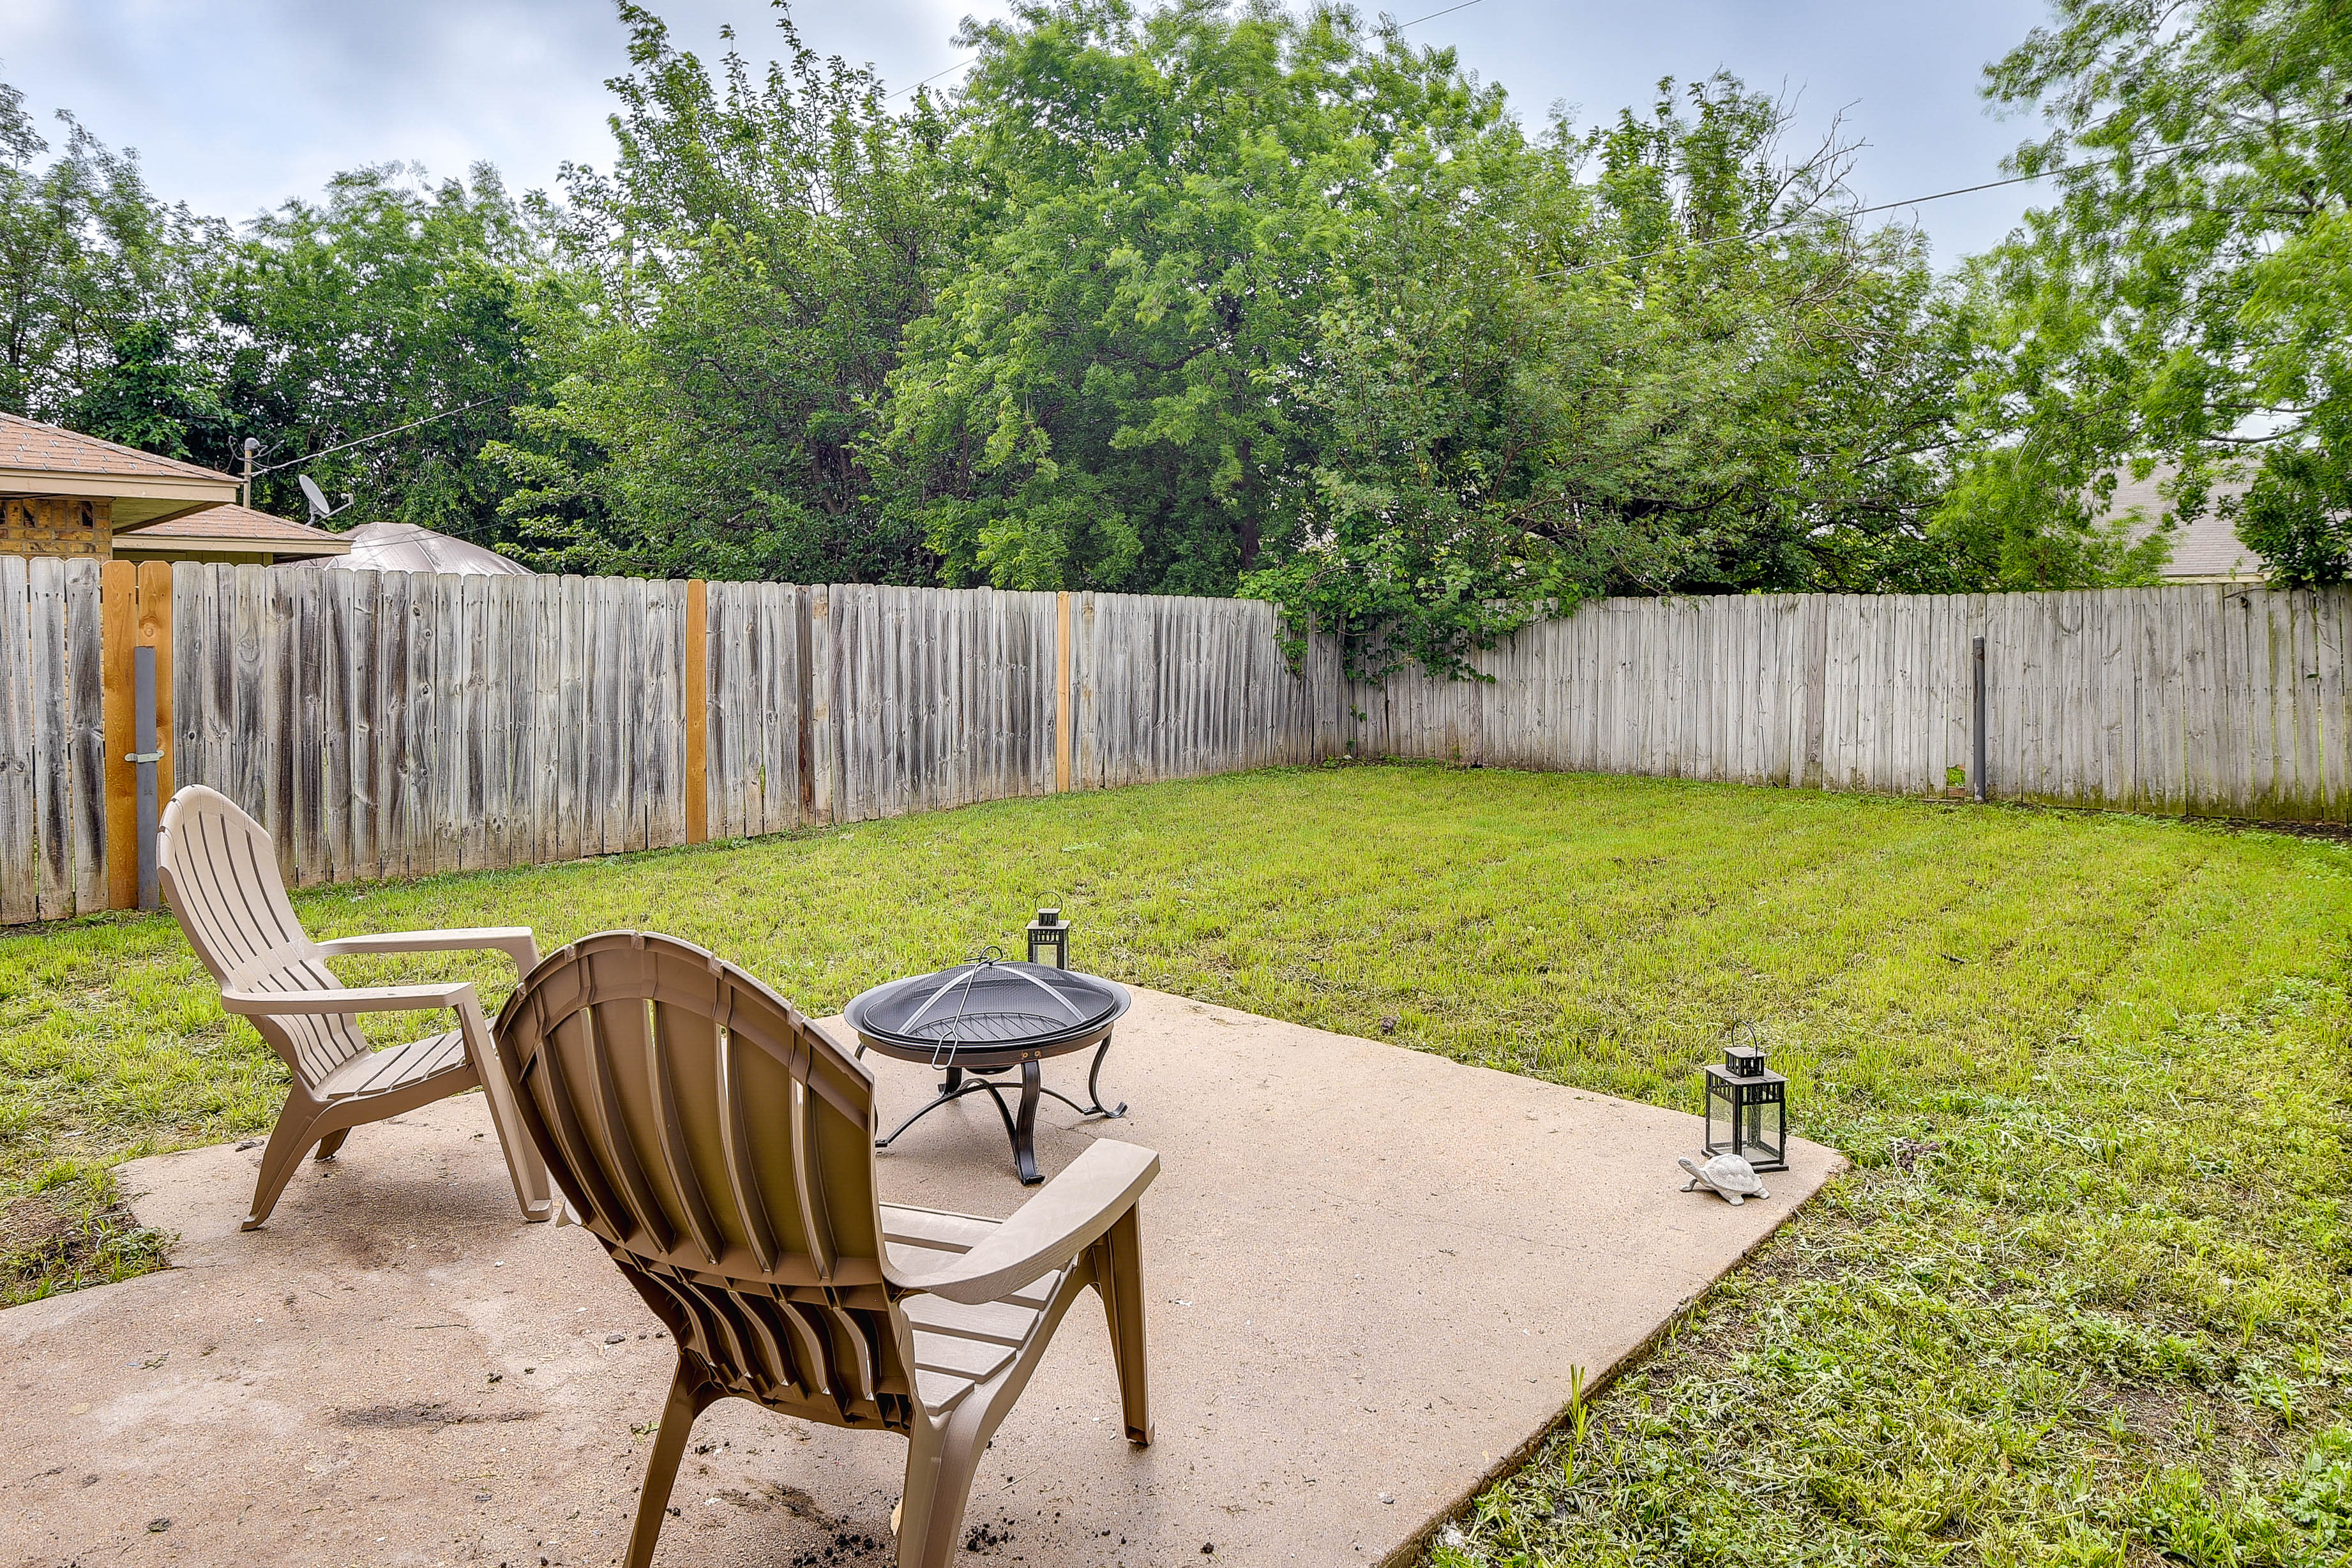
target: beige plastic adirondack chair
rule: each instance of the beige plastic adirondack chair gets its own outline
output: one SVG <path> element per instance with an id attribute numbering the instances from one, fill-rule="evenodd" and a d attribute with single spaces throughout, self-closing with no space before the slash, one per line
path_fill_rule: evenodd
<path id="1" fill-rule="evenodd" d="M 333 1155 L 354 1128 L 481 1085 L 486 1092 L 525 1219 L 543 1222 L 555 1213 L 544 1168 L 528 1137 L 518 1130 L 507 1079 L 493 1067 L 494 1044 L 471 983 L 355 988 L 343 986 L 322 961 L 334 955 L 491 949 L 505 951 L 525 975 L 538 962 L 531 931 L 522 927 L 411 931 L 312 942 L 288 900 L 267 831 L 224 795 L 198 784 L 176 792 L 163 818 L 158 841 L 159 889 L 189 942 L 219 984 L 225 1009 L 248 1017 L 289 1068 L 293 1084 L 267 1144 L 246 1230 L 264 1223 L 306 1151 L 315 1144 L 321 1161 Z M 355 1015 L 407 1010 L 452 1010 L 459 1026 L 389 1050 L 373 1051 L 352 1022 Z"/>
<path id="2" fill-rule="evenodd" d="M 979 1458 L 1030 1378 L 1065 1310 L 1091 1284 L 1107 1307 L 1128 1439 L 1150 1443 L 1138 1198 L 1160 1169 L 1156 1153 L 1128 1144 L 1098 1141 L 1004 1222 L 878 1204 L 875 1176 L 871 1074 L 761 984 L 696 946 L 657 934 L 619 931 L 592 936 L 547 958 L 525 982 L 498 1019 L 500 1066 L 514 1074 L 520 1117 L 572 1206 L 674 1337 L 679 1358 L 646 1470 L 625 1564 L 647 1568 L 693 1420 L 728 1395 L 828 1426 L 895 1431 L 910 1439 L 897 1548 L 898 1568 L 948 1568 Z"/>

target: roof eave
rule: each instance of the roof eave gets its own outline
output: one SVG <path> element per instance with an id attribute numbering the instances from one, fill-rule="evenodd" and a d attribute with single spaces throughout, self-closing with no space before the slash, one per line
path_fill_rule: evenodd
<path id="1" fill-rule="evenodd" d="M 238 481 L 224 477 L 216 480 L 187 477 L 66 473 L 50 470 L 0 467 L 0 495 L 43 497 L 82 497 L 182 503 L 180 514 L 236 500 Z M 143 520 L 138 526 L 163 520 L 160 516 Z"/>
<path id="2" fill-rule="evenodd" d="M 325 557 L 347 555 L 352 548 L 348 541 L 279 541 L 240 536 L 206 537 L 176 533 L 164 539 L 146 539 L 134 534 L 114 540 L 115 552 L 158 556 L 198 552 L 262 553 L 280 557 Z"/>

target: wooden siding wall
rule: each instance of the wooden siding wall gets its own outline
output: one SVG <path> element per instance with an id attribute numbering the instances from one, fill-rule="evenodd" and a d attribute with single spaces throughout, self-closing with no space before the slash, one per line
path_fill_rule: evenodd
<path id="1" fill-rule="evenodd" d="M 1528 630 L 1476 661 L 1489 682 L 1395 676 L 1380 687 L 1342 685 L 1329 639 L 1315 639 L 1301 675 L 1284 663 L 1274 608 L 1248 600 L 708 584 L 703 648 L 689 646 L 689 584 L 614 579 L 446 576 L 184 563 L 171 569 L 169 749 L 176 781 L 218 787 L 269 826 L 291 881 L 319 883 L 554 861 L 688 841 L 689 658 L 703 658 L 703 815 L 709 837 L 732 838 L 1070 788 L 1097 788 L 1356 753 L 1901 794 L 1939 794 L 1970 761 L 1970 638 L 1989 642 L 1989 790 L 1998 798 L 2171 813 L 2333 822 L 2352 820 L 2352 590 L 2277 592 L 2217 587 L 1956 597 L 1767 596 L 1607 601 Z M 109 908 L 109 714 L 100 682 L 116 621 L 102 615 L 100 562 L 0 556 L 0 924 Z"/>
<path id="2" fill-rule="evenodd" d="M 1752 596 L 1602 602 L 1531 628 L 1475 662 L 1492 682 L 1445 682 L 1407 674 L 1355 692 L 1359 753 L 1446 759 L 1499 766 L 1602 772 L 1915 795 L 1942 793 L 1950 769 L 1970 766 L 1970 639 L 1988 640 L 1988 792 L 1995 798 L 2150 812 L 2326 822 L 2352 819 L 2352 703 L 2344 655 L 2352 623 L 2352 590 L 2282 591 L 2201 587 L 1959 596 Z"/>

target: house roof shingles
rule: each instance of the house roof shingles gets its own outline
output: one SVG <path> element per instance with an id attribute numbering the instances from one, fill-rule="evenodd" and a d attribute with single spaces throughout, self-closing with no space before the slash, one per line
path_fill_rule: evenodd
<path id="1" fill-rule="evenodd" d="M 2215 483 L 2203 513 L 2174 532 L 2170 558 L 2159 574 L 2166 582 L 2205 583 L 2229 579 L 2260 584 L 2268 574 L 2267 563 L 2237 538 L 2232 521 L 2218 514 L 2213 503 L 2242 496 L 2248 487 L 2243 479 L 2224 479 Z M 2146 479 L 2134 479 L 2127 470 L 2121 474 L 2105 520 L 2121 521 L 2136 509 L 2139 516 L 2131 536 L 2139 540 L 2169 508 L 2161 489 L 2177 473 L 2171 466 L 2159 464 Z"/>
<path id="2" fill-rule="evenodd" d="M 151 525 L 133 533 L 116 536 L 117 551 L 160 553 L 195 551 L 266 552 L 279 555 L 323 556 L 346 554 L 352 547 L 348 537 L 232 503 Z"/>
<path id="3" fill-rule="evenodd" d="M 59 473 L 98 478 L 162 478 L 235 482 L 231 476 L 194 464 L 156 455 L 14 415 L 0 413 L 0 469 Z"/>

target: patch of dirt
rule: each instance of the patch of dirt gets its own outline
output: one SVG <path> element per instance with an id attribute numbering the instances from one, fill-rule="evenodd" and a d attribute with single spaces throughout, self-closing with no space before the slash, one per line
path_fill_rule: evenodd
<path id="1" fill-rule="evenodd" d="M 2085 1385 L 2080 1399 L 2091 1425 L 2100 1424 L 2107 1412 L 2119 1408 L 2123 1414 L 2125 1428 L 2134 1438 L 2168 1447 L 2191 1402 L 2188 1391 L 2168 1385 L 2109 1382 L 2094 1379 Z"/>
<path id="2" fill-rule="evenodd" d="M 523 1422 L 539 1418 L 542 1411 L 471 1412 L 450 1410 L 445 1402 L 402 1404 L 336 1409 L 333 1418 L 335 1426 L 354 1429 L 380 1429 L 437 1428 L 459 1425 Z"/>
<path id="3" fill-rule="evenodd" d="M 51 1249 L 73 1229 L 80 1217 L 48 1195 L 37 1194 L 17 1199 L 0 1209 L 0 1253 L 12 1258 L 37 1254 Z"/>
<path id="4" fill-rule="evenodd" d="M 15 1200 L 0 1210 L 0 1306 L 36 1294 L 45 1281 L 67 1289 L 135 1260 L 152 1266 L 160 1262 L 165 1237 L 139 1225 L 127 1207 L 118 1203 L 95 1211 L 72 1207 L 50 1194 L 33 1194 Z"/>
<path id="5" fill-rule="evenodd" d="M 963 1546 L 967 1552 L 992 1552 L 1013 1543 L 1015 1540 L 1014 1522 L 1009 1516 L 1000 1516 L 999 1521 L 992 1524 L 985 1521 L 971 1524 L 967 1530 Z"/>
<path id="6" fill-rule="evenodd" d="M 1891 1142 L 1888 1157 L 1906 1174 L 1910 1174 L 1925 1163 L 1942 1151 L 1942 1144 L 1934 1141 L 1897 1137 Z"/>
<path id="7" fill-rule="evenodd" d="M 751 1489 L 721 1489 L 715 1495 L 746 1511 L 762 1512 L 780 1508 L 795 1516 L 807 1519 L 824 1528 L 841 1530 L 841 1521 L 825 1512 L 812 1495 L 797 1488 L 772 1482 L 759 1482 Z"/>
<path id="8" fill-rule="evenodd" d="M 888 1564 L 897 1561 L 894 1542 L 856 1530 L 837 1529 L 830 1542 L 815 1550 L 802 1552 L 790 1559 L 787 1568 L 843 1568 L 846 1564 L 860 1563 Z"/>

